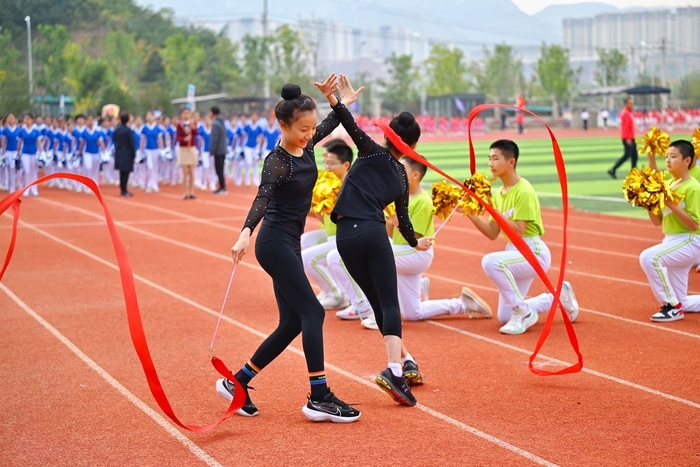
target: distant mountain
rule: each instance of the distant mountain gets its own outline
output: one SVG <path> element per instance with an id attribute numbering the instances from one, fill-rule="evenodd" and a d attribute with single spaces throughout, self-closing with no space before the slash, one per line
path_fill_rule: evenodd
<path id="1" fill-rule="evenodd" d="M 532 16 L 523 12 L 510 0 L 442 0 L 430 2 L 423 0 L 404 0 L 399 3 L 392 0 L 305 0 L 303 9 L 290 9 L 289 0 L 269 0 L 268 5 L 270 19 L 279 22 L 292 22 L 304 18 L 332 19 L 352 27 L 361 28 L 371 28 L 388 25 L 401 26 L 429 38 L 453 43 L 463 47 L 478 47 L 503 42 L 513 45 L 538 45 L 543 42 L 561 43 L 561 21 L 564 17 L 591 16 L 599 13 L 621 11 L 610 5 L 598 2 L 551 6 Z M 178 20 L 187 17 L 197 20 L 210 19 L 223 26 L 222 20 L 262 15 L 262 1 L 209 0 L 206 7 L 190 0 L 135 0 L 142 5 L 152 5 L 156 10 L 165 7 L 173 9 Z"/>

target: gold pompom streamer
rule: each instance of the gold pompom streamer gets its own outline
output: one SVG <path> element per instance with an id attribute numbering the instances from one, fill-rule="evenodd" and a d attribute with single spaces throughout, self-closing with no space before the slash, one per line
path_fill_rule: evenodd
<path id="1" fill-rule="evenodd" d="M 649 131 L 643 137 L 639 142 L 642 146 L 640 150 L 640 154 L 655 155 L 659 157 L 666 157 L 670 142 L 670 136 L 657 127 L 651 127 Z"/>
<path id="2" fill-rule="evenodd" d="M 625 199 L 634 206 L 639 206 L 659 216 L 665 208 L 666 204 L 666 197 L 677 204 L 683 197 L 683 195 L 672 190 L 673 180 L 664 180 L 663 172 L 649 168 L 643 167 L 641 171 L 634 167 L 629 173 L 622 186 Z"/>
<path id="3" fill-rule="evenodd" d="M 447 220 L 458 205 L 462 196 L 462 189 L 444 180 L 432 184 L 433 213 L 440 219 L 444 221 Z"/>
<path id="4" fill-rule="evenodd" d="M 312 203 L 311 207 L 312 211 L 318 214 L 330 214 L 334 208 L 341 186 L 341 181 L 334 173 L 326 171 L 319 171 L 318 177 L 312 193 Z"/>
<path id="5" fill-rule="evenodd" d="M 691 138 L 691 142 L 693 145 L 696 159 L 700 157 L 700 127 L 699 127 L 694 130 L 694 131 Z"/>
<path id="6" fill-rule="evenodd" d="M 490 206 L 493 205 L 492 199 L 491 184 L 495 179 L 489 180 L 486 174 L 477 172 L 470 178 L 464 181 L 464 185 Z M 464 215 L 473 214 L 479 216 L 483 215 L 486 212 L 484 206 L 479 203 L 477 199 L 465 192 L 465 197 L 459 202 L 459 206 L 462 208 Z"/>

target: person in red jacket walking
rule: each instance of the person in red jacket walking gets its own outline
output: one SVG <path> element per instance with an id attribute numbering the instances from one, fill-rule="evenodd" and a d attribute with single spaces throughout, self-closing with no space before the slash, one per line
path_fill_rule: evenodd
<path id="1" fill-rule="evenodd" d="M 619 113 L 621 138 L 624 146 L 624 155 L 616 162 L 612 168 L 607 171 L 612 178 L 616 178 L 616 170 L 626 161 L 630 158 L 632 167 L 636 169 L 637 165 L 638 154 L 635 141 L 634 122 L 632 115 L 632 111 L 634 106 L 634 102 L 632 97 L 627 97 L 624 102 L 624 109 Z"/>

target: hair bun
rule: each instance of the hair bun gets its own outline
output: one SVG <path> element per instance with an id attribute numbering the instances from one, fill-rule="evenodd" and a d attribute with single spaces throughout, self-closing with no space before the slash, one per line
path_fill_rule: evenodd
<path id="1" fill-rule="evenodd" d="M 415 119 L 413 115 L 409 112 L 403 111 L 398 117 L 398 122 L 404 127 L 408 127 L 412 126 L 415 122 Z"/>
<path id="2" fill-rule="evenodd" d="M 294 84 L 285 84 L 281 91 L 281 97 L 285 100 L 292 100 L 301 96 L 301 89 L 298 85 Z"/>

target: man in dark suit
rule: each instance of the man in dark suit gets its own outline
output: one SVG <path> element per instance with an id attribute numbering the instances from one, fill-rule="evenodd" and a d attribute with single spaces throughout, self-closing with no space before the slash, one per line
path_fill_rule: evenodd
<path id="1" fill-rule="evenodd" d="M 224 167 L 227 144 L 227 136 L 224 122 L 220 115 L 220 108 L 214 105 L 210 110 L 212 122 L 212 127 L 210 139 L 210 151 L 214 158 L 215 168 L 219 182 L 219 188 L 213 194 L 227 195 L 224 171 Z"/>
<path id="2" fill-rule="evenodd" d="M 121 124 L 114 130 L 115 164 L 115 169 L 120 172 L 120 188 L 122 197 L 130 197 L 134 195 L 126 190 L 130 173 L 133 171 L 136 154 L 135 142 L 131 130 L 128 125 L 130 116 L 127 112 L 122 112 L 119 117 Z"/>

